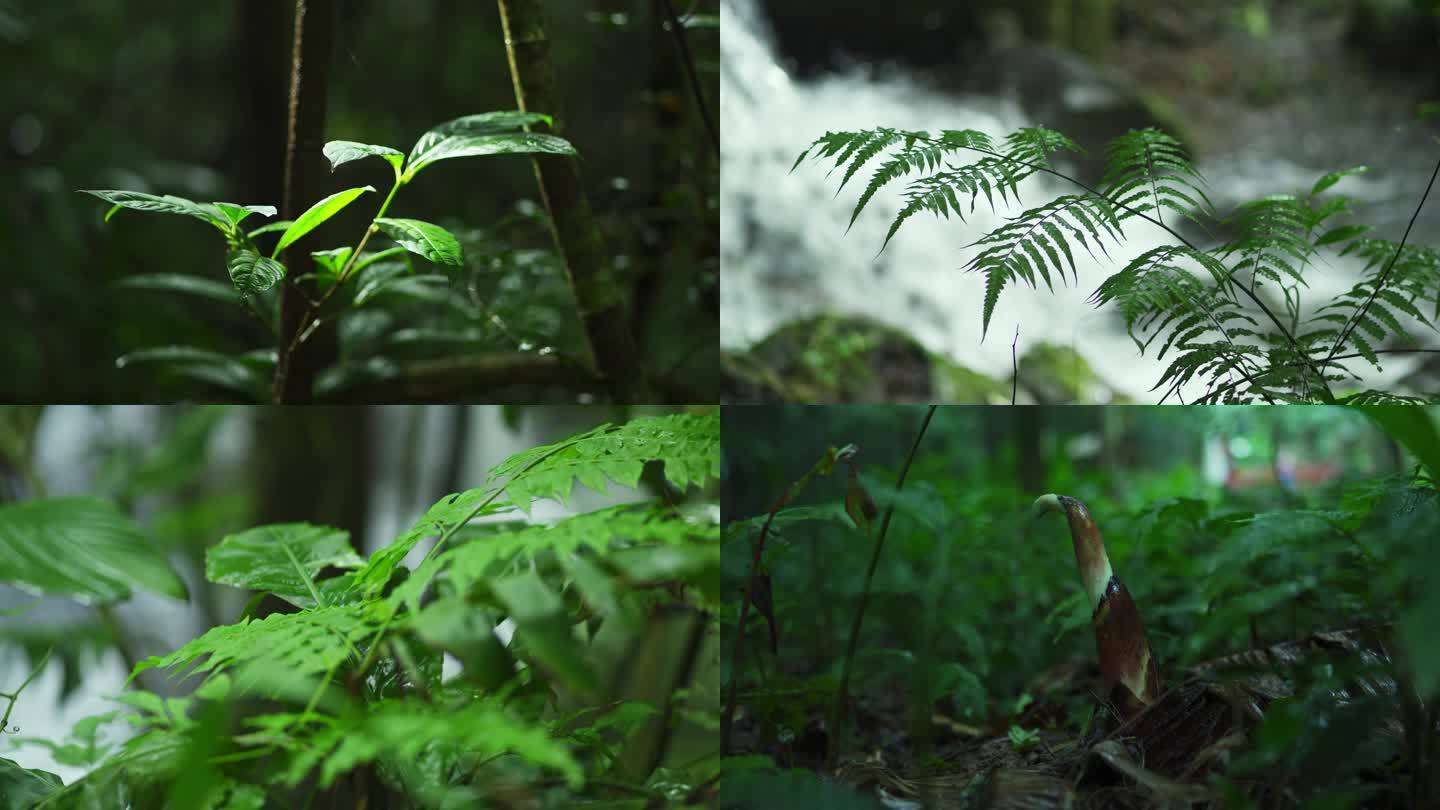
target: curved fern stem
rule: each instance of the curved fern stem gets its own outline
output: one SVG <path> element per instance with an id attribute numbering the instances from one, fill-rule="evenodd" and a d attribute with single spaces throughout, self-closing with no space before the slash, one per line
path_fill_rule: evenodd
<path id="1" fill-rule="evenodd" d="M 1436 166 L 1419 203 L 1414 211 L 1395 252 L 1378 279 L 1365 303 L 1353 314 L 1342 329 L 1321 367 L 1329 365 L 1347 341 L 1381 292 L 1390 276 L 1397 261 L 1403 251 L 1411 231 L 1420 212 L 1424 205 L 1440 171 L 1440 160 L 1437 160 Z"/>

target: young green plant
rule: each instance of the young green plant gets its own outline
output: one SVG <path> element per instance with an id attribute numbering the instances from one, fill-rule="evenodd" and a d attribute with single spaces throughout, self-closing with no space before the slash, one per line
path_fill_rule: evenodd
<path id="1" fill-rule="evenodd" d="M 369 157 L 381 157 L 393 168 L 392 185 L 355 246 L 310 251 L 321 293 L 317 300 L 310 301 L 293 336 L 275 347 L 280 357 L 293 353 L 323 321 L 325 305 L 365 268 L 407 252 L 444 267 L 461 267 L 464 262 L 462 247 L 454 235 L 438 225 L 418 219 L 386 217 L 399 191 L 433 163 L 454 158 L 512 154 L 576 155 L 575 147 L 559 136 L 527 130 L 533 126 L 552 124 L 549 115 L 534 112 L 498 111 L 461 117 L 443 123 L 422 134 L 407 155 L 392 147 L 341 140 L 327 142 L 322 150 L 333 170 L 346 163 Z M 271 293 L 292 271 L 279 259 L 283 253 L 363 195 L 377 190 L 369 185 L 341 190 L 318 201 L 293 221 L 276 221 L 248 231 L 241 226 L 254 213 L 270 218 L 278 212 L 274 206 L 219 202 L 201 203 L 179 197 L 121 190 L 81 190 L 112 204 L 105 216 L 107 222 L 120 208 L 190 216 L 215 226 L 226 242 L 226 264 L 233 292 L 209 280 L 174 274 L 149 274 L 127 279 L 127 285 L 232 300 L 237 298 L 276 334 L 275 301 Z M 204 353 L 176 353 L 176 346 L 133 353 L 120 359 L 121 365 L 149 361 L 212 363 L 216 359 Z M 227 375 L 214 372 L 202 375 L 212 382 L 238 384 L 262 399 L 264 391 L 246 383 L 244 365 Z M 374 234 L 383 232 L 395 245 L 372 253 L 365 250 Z M 257 237 L 278 232 L 280 237 L 268 254 L 258 246 Z"/>

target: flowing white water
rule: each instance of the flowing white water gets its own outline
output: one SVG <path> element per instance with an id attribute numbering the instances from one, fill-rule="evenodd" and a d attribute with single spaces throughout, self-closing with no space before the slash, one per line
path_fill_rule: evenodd
<path id="1" fill-rule="evenodd" d="M 955 97 L 926 88 L 902 74 L 833 73 L 811 81 L 794 80 L 779 63 L 769 32 L 754 0 L 722 0 L 721 12 L 722 213 L 722 345 L 735 350 L 755 343 L 786 322 L 825 311 L 861 315 L 904 329 L 932 352 L 997 378 L 1010 375 L 1012 342 L 1018 326 L 1018 353 L 1041 341 L 1073 348 L 1116 390 L 1141 402 L 1154 402 L 1159 395 L 1149 392 L 1173 357 L 1140 356 L 1115 313 L 1095 309 L 1087 300 L 1100 282 L 1134 256 L 1174 238 L 1156 226 L 1134 219 L 1127 221 L 1125 243 L 1094 259 L 1077 250 L 1079 284 L 1036 291 L 1023 286 L 1005 289 L 982 341 L 983 276 L 959 272 L 974 252 L 963 248 L 1020 210 L 991 212 L 983 200 L 964 224 L 921 214 L 906 222 L 883 253 L 875 255 L 901 202 L 897 184 L 878 194 L 847 234 L 850 212 L 872 169 L 863 169 L 837 197 L 838 178 L 816 162 L 789 172 L 795 157 L 823 132 L 888 126 L 915 130 L 978 129 L 997 138 L 1033 122 L 1013 99 L 994 97 Z M 1265 155 L 1270 174 L 1260 175 L 1233 159 L 1205 167 L 1220 200 L 1248 199 L 1274 192 L 1305 189 L 1320 174 Z M 1309 301 L 1322 302 L 1353 284 L 1354 264 L 1327 253 L 1310 279 Z M 1029 208 L 1077 188 L 1042 174 L 1021 183 L 1022 203 Z M 1386 385 L 1412 365 L 1398 360 L 1367 382 Z M 1384 194 L 1378 183 L 1349 180 L 1345 191 L 1356 196 Z M 1252 189 L 1260 176 L 1280 183 Z M 1203 389 L 1192 385 L 1183 392 L 1187 401 Z M 1289 166 L 1296 176 L 1277 178 Z"/>

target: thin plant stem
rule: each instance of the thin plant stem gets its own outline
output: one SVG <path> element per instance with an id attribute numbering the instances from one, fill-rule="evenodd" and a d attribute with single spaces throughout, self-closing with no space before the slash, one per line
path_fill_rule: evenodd
<path id="1" fill-rule="evenodd" d="M 719 154 L 720 140 L 719 131 L 711 117 L 707 100 L 700 84 L 694 60 L 688 45 L 682 22 L 675 11 L 671 0 L 658 0 L 667 18 L 667 22 L 681 55 L 686 74 L 700 114 L 711 140 L 715 153 Z"/>
<path id="2" fill-rule="evenodd" d="M 1384 287 L 1397 261 L 1403 250 L 1414 225 L 1440 172 L 1440 160 L 1438 160 L 1423 194 L 1403 234 L 1398 247 L 1376 282 L 1370 294 L 1360 309 L 1355 312 L 1340 333 L 1322 365 L 1328 364 L 1346 343 L 1358 324 L 1365 316 L 1378 295 Z"/>
<path id="3" fill-rule="evenodd" d="M 287 354 L 293 353 L 308 335 L 313 331 L 312 326 L 318 320 L 319 312 L 328 301 L 349 279 L 352 274 L 352 270 L 371 236 L 379 230 L 375 221 L 383 217 L 402 183 L 397 171 L 396 181 L 367 228 L 334 282 L 317 301 L 310 305 L 303 316 L 292 340 L 285 350 Z"/>
<path id="4" fill-rule="evenodd" d="M 13 693 L 0 693 L 0 698 L 7 699 L 8 704 L 3 714 L 0 718 L 0 732 L 4 731 L 9 722 L 14 706 L 23 692 L 35 679 L 45 667 L 53 652 L 53 646 L 47 650 L 36 667 L 20 686 Z"/>
<path id="5" fill-rule="evenodd" d="M 873 578 L 895 508 L 893 500 L 886 509 L 867 569 L 859 603 L 854 616 L 842 667 L 840 681 L 832 709 L 826 760 L 828 767 L 833 768 L 836 763 L 846 735 L 846 707 L 850 675 L 866 608 Z M 902 489 L 915 455 L 937 407 L 932 404 L 928 409 L 916 435 L 898 478 L 896 488 L 897 494 Z"/>

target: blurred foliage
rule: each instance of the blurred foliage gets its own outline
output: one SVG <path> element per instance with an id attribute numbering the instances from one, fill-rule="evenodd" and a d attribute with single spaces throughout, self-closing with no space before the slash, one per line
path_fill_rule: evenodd
<path id="1" fill-rule="evenodd" d="M 1440 696 L 1440 667 L 1431 630 L 1440 619 L 1435 573 L 1440 570 L 1440 505 L 1430 467 L 1437 447 L 1433 410 L 1251 407 L 998 409 L 949 407 L 938 411 L 899 495 L 893 483 L 923 409 L 892 407 L 730 409 L 726 410 L 722 547 L 725 650 L 730 648 L 754 541 L 773 501 L 827 445 L 857 444 L 862 480 L 883 511 L 893 503 L 896 512 L 871 590 L 853 685 L 865 751 L 924 770 L 922 736 L 958 742 L 947 730 L 962 727 L 1027 748 L 1040 728 L 1079 736 L 1094 706 L 1099 677 L 1089 616 L 1062 521 L 1032 521 L 1028 506 L 1045 491 L 1071 495 L 1086 503 L 1103 533 L 1115 571 L 1133 593 L 1167 685 L 1177 684 L 1187 666 L 1326 629 L 1388 626 L 1395 664 L 1356 663 L 1349 670 L 1328 662 L 1290 672 L 1297 694 L 1277 703 L 1222 785 L 1241 801 L 1258 771 L 1298 780 L 1300 796 L 1405 794 L 1393 763 L 1404 747 L 1380 731 L 1399 714 L 1395 692 L 1337 708 L 1331 696 L 1336 685 L 1366 674 L 1413 684 L 1422 698 Z M 823 717 L 837 687 L 846 634 L 858 600 L 871 546 L 844 512 L 842 485 L 823 482 L 776 515 L 764 555 L 779 637 L 779 655 L 769 653 L 765 623 L 751 612 L 744 671 L 722 670 L 722 679 L 738 678 L 743 732 L 736 753 L 765 754 L 779 768 L 815 768 L 824 745 Z"/>
<path id="2" fill-rule="evenodd" d="M 5 86 L 0 166 L 9 180 L 0 191 L 0 246 L 10 267 L 0 303 L 0 345 L 6 346 L 0 401 L 148 401 L 213 395 L 214 390 L 143 364 L 117 369 L 114 359 L 144 346 L 183 345 L 218 352 L 264 375 L 267 357 L 238 355 L 269 336 L 259 322 L 232 305 L 115 286 L 140 273 L 168 273 L 225 281 L 224 256 L 200 225 L 130 215 L 122 228 L 102 225 L 103 208 L 75 188 L 122 188 L 202 199 L 278 203 L 288 79 L 290 3 L 60 2 L 0 5 L 0 71 L 28 78 Z M 655 375 L 698 401 L 713 400 L 718 305 L 718 166 L 685 83 L 672 40 L 647 0 L 609 0 L 580 9 L 554 0 L 547 4 L 552 57 L 565 107 L 565 134 L 584 157 L 583 169 L 611 262 L 630 291 L 633 324 Z M 456 353 L 457 344 L 497 351 L 564 351 L 574 342 L 573 311 L 545 224 L 529 160 L 456 164 L 446 183 L 421 179 L 410 191 L 405 214 L 451 228 L 464 242 L 469 262 L 435 288 L 393 288 L 342 328 L 346 356 L 377 351 L 391 362 Z M 495 4 L 436 0 L 359 0 L 343 3 L 330 79 L 327 138 L 406 144 L 436 121 L 479 110 L 513 109 L 514 97 Z M 686 29 L 709 104 L 718 105 L 716 5 L 695 3 Z M 381 182 L 388 168 L 378 161 L 335 180 L 335 188 Z M 318 239 L 360 228 L 361 205 L 324 225 Z M 421 324 L 398 334 L 384 324 L 420 309 Z M 341 373 L 366 375 L 342 363 Z"/>

